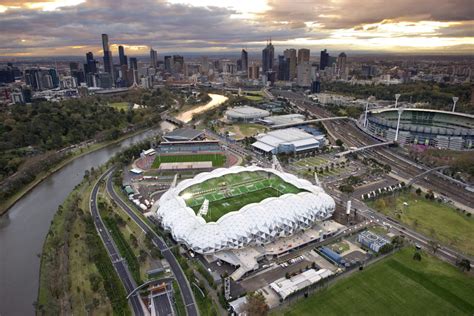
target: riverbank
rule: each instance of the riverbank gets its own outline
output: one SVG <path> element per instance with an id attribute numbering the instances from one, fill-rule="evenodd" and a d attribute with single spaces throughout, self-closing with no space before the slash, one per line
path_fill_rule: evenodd
<path id="1" fill-rule="evenodd" d="M 20 190 L 9 198 L 4 201 L 0 201 L 0 216 L 6 214 L 11 207 L 12 207 L 27 194 L 38 185 L 49 177 L 53 174 L 57 172 L 76 159 L 83 156 L 106 147 L 112 145 L 116 144 L 126 139 L 137 135 L 145 132 L 153 128 L 152 127 L 149 127 L 125 134 L 117 139 L 103 142 L 95 143 L 90 146 L 86 148 L 82 148 L 76 151 L 65 159 L 55 166 L 46 171 L 39 173 L 34 180 L 25 186 Z"/>
<path id="2" fill-rule="evenodd" d="M 176 116 L 176 119 L 186 123 L 190 122 L 193 119 L 193 115 L 202 113 L 217 107 L 228 100 L 228 97 L 224 96 L 225 95 L 215 94 L 210 93 L 208 94 L 211 99 L 207 104 L 191 108 L 190 110 L 181 113 Z"/>

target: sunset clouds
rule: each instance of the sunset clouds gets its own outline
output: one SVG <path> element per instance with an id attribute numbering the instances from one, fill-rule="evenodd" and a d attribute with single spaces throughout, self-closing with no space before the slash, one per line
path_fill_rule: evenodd
<path id="1" fill-rule="evenodd" d="M 112 44 L 123 44 L 136 55 L 146 53 L 150 45 L 162 52 L 190 52 L 235 51 L 246 45 L 250 50 L 260 48 L 270 36 L 279 49 L 304 46 L 317 50 L 324 48 L 335 50 L 381 52 L 430 52 L 472 53 L 474 49 L 474 7 L 471 0 L 439 1 L 435 0 L 360 1 L 344 0 L 295 1 L 285 0 L 222 0 L 218 1 L 176 0 L 144 0 L 140 1 L 106 0 L 70 0 L 40 1 L 0 0 L 0 55 L 80 55 L 89 50 L 100 52 L 100 33 L 108 33 Z"/>

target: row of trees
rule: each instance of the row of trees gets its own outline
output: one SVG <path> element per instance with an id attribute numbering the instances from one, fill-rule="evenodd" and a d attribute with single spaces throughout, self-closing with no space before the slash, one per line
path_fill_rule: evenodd
<path id="1" fill-rule="evenodd" d="M 419 82 L 391 85 L 363 85 L 340 82 L 327 82 L 322 85 L 322 90 L 339 93 L 352 96 L 359 98 L 367 98 L 374 95 L 377 99 L 386 100 L 394 100 L 394 96 L 397 92 L 401 94 L 400 101 L 424 102 L 429 103 L 431 107 L 438 109 L 450 110 L 452 106 L 452 97 L 455 96 L 459 97 L 458 109 L 467 112 L 472 113 L 474 110 L 468 106 L 471 99 L 471 87 L 469 84 L 457 85 L 451 85 L 426 82 Z"/>

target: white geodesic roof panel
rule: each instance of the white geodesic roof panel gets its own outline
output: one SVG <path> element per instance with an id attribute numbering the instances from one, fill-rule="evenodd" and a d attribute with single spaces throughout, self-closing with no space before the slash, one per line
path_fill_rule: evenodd
<path id="1" fill-rule="evenodd" d="M 182 181 L 176 187 L 169 190 L 160 198 L 156 215 L 160 218 L 164 228 L 170 231 L 174 238 L 196 252 L 201 253 L 211 253 L 226 249 L 234 249 L 253 244 L 264 244 L 272 241 L 281 236 L 288 236 L 301 229 L 309 228 L 315 222 L 329 218 L 334 211 L 335 202 L 323 189 L 293 175 L 272 169 L 266 169 L 255 166 L 246 167 L 236 166 L 229 168 L 222 168 L 200 174 L 193 178 Z M 263 171 L 273 173 L 289 183 L 306 191 L 295 194 L 286 194 L 279 197 L 268 198 L 258 203 L 249 204 L 236 211 L 227 213 L 215 222 L 206 223 L 202 217 L 197 216 L 191 208 L 186 206 L 185 200 L 179 195 L 181 191 L 195 184 L 200 183 L 212 178 L 220 177 L 226 174 L 239 173 L 245 171 Z"/>

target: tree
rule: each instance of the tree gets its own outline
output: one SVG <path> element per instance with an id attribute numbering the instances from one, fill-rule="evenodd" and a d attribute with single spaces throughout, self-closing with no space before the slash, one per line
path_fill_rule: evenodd
<path id="1" fill-rule="evenodd" d="M 398 235 L 396 236 L 392 239 L 392 245 L 397 248 L 401 248 L 403 246 L 404 242 L 404 238 L 402 236 Z"/>
<path id="2" fill-rule="evenodd" d="M 389 243 L 388 243 L 384 245 L 379 249 L 379 253 L 384 254 L 388 253 L 393 250 L 393 245 Z"/>
<path id="3" fill-rule="evenodd" d="M 420 196 L 422 192 L 423 191 L 419 188 L 417 188 L 416 191 L 415 191 L 418 196 Z"/>
<path id="4" fill-rule="evenodd" d="M 417 261 L 421 261 L 422 257 L 421 259 L 421 254 L 417 251 L 416 251 L 413 256 L 413 259 Z"/>
<path id="5" fill-rule="evenodd" d="M 471 264 L 469 260 L 467 259 L 461 259 L 457 264 L 462 271 L 470 271 L 471 267 Z"/>
<path id="6" fill-rule="evenodd" d="M 267 315 L 269 310 L 269 306 L 267 305 L 266 300 L 262 293 L 258 292 L 252 292 L 247 295 L 247 302 L 245 305 L 244 309 L 247 315 L 250 316 L 263 316 Z"/>
<path id="7" fill-rule="evenodd" d="M 343 145 L 343 141 L 341 139 L 337 139 L 335 143 L 337 146 L 341 147 Z"/>

